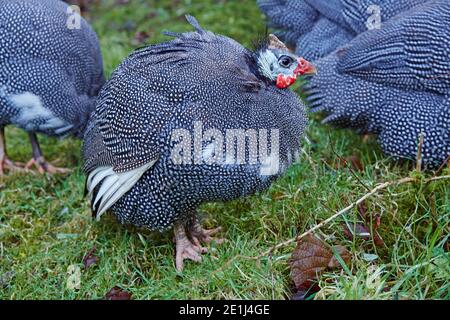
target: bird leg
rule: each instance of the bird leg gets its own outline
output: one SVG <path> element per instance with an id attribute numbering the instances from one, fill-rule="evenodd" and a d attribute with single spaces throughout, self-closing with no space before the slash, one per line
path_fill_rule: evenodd
<path id="1" fill-rule="evenodd" d="M 194 244 L 199 245 L 202 243 L 209 244 L 214 241 L 218 244 L 219 244 L 223 243 L 226 239 L 213 237 L 213 235 L 214 235 L 220 231 L 221 231 L 221 227 L 219 227 L 212 229 L 204 229 L 197 218 L 195 218 L 189 230 L 189 234 L 193 240 Z"/>
<path id="2" fill-rule="evenodd" d="M 208 249 L 201 246 L 202 245 L 195 244 L 187 237 L 185 226 L 181 223 L 177 223 L 174 227 L 175 238 L 176 246 L 176 269 L 179 273 L 183 270 L 184 264 L 184 259 L 188 259 L 192 260 L 199 263 L 202 259 L 201 254 L 206 253 Z"/>
<path id="3" fill-rule="evenodd" d="M 51 174 L 62 173 L 67 173 L 71 171 L 71 170 L 63 168 L 59 168 L 52 165 L 47 162 L 43 156 L 40 147 L 36 134 L 30 131 L 29 136 L 32 148 L 33 158 L 26 164 L 25 169 L 29 169 L 34 166 L 36 166 L 40 174 L 44 174 L 46 172 Z"/>
<path id="4" fill-rule="evenodd" d="M 5 169 L 7 169 L 11 172 L 16 172 L 23 171 L 23 164 L 19 163 L 15 163 L 8 158 L 7 155 L 5 131 L 4 127 L 0 127 L 0 176 L 4 175 Z"/>

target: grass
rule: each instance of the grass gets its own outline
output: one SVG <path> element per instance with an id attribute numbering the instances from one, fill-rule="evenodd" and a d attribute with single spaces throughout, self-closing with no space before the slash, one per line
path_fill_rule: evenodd
<path id="1" fill-rule="evenodd" d="M 116 285 L 132 293 L 134 299 L 284 299 L 292 294 L 288 260 L 294 246 L 284 247 L 258 262 L 240 256 L 256 256 L 272 247 L 309 229 L 361 197 L 378 183 L 395 180 L 414 175 L 421 181 L 430 174 L 414 173 L 412 164 L 398 164 L 385 157 L 372 137 L 367 141 L 351 132 L 334 130 L 320 124 L 314 117 L 307 132 L 312 144 L 305 144 L 307 155 L 266 193 L 228 203 L 207 204 L 201 210 L 205 224 L 210 227 L 222 225 L 228 242 L 219 246 L 214 245 L 201 264 L 188 262 L 182 275 L 175 273 L 173 258 L 174 252 L 170 234 L 159 234 L 120 226 L 112 216 L 97 222 L 92 220 L 86 199 L 82 199 L 84 178 L 80 170 L 80 142 L 70 139 L 61 141 L 40 136 L 45 156 L 58 165 L 73 168 L 74 172 L 67 176 L 15 175 L 0 177 L 0 299 L 100 299 Z M 361 220 L 355 208 L 314 233 L 332 245 L 343 245 L 351 252 L 352 258 L 348 271 L 339 270 L 323 274 L 319 281 L 320 290 L 313 298 L 322 299 L 450 299 L 450 269 L 448 248 L 450 208 L 450 189 L 447 179 L 428 184 L 422 182 L 391 187 L 366 201 L 367 211 L 381 215 L 380 235 L 385 243 L 381 247 L 362 239 L 347 240 L 342 230 L 342 224 Z M 100 38 L 108 76 L 133 47 L 142 46 L 135 39 L 135 32 L 144 31 L 150 35 L 148 43 L 164 40 L 160 30 L 184 31 L 190 29 L 182 16 L 187 13 L 194 14 L 207 29 L 230 36 L 249 46 L 265 29 L 264 20 L 253 1 L 188 0 L 160 1 L 137 0 L 118 6 L 111 0 L 92 7 L 89 17 Z M 26 161 L 31 154 L 24 132 L 8 127 L 7 134 L 10 156 L 16 160 Z M 356 173 L 347 168 L 338 168 L 339 156 L 346 157 L 356 155 L 364 166 L 363 171 Z M 80 267 L 81 281 L 79 290 L 70 289 L 67 284 L 72 266 Z M 95 246 L 99 262 L 85 271 L 82 263 L 83 257 Z M 446 168 L 441 174 L 450 174 Z"/>

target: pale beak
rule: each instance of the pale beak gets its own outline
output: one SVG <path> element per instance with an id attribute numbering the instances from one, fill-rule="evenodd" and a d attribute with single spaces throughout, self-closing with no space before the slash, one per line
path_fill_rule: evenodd
<path id="1" fill-rule="evenodd" d="M 298 60 L 298 66 L 294 72 L 297 75 L 315 75 L 317 74 L 317 70 L 315 66 L 311 63 L 303 58 L 300 57 Z"/>

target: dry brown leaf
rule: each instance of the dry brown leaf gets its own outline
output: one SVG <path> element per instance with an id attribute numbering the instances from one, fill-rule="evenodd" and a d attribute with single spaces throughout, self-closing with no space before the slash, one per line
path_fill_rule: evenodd
<path id="1" fill-rule="evenodd" d="M 365 220 L 366 224 L 366 226 L 370 225 L 372 219 L 372 226 L 375 231 L 380 227 L 381 223 L 381 218 L 380 214 L 376 213 L 373 213 L 368 211 L 366 202 L 361 202 L 358 206 L 358 210 L 361 217 Z"/>
<path id="2" fill-rule="evenodd" d="M 354 155 L 351 156 L 346 158 L 346 161 L 350 163 L 352 168 L 357 171 L 364 171 L 364 167 L 358 156 Z"/>
<path id="3" fill-rule="evenodd" d="M 353 170 L 358 171 L 364 171 L 364 167 L 361 162 L 358 156 L 354 155 L 344 158 L 339 157 L 335 162 L 334 169 L 339 169 L 346 168 L 350 166 Z"/>
<path id="4" fill-rule="evenodd" d="M 351 256 L 347 249 L 343 246 L 342 246 L 339 245 L 332 248 L 337 252 L 344 262 L 348 265 L 351 259 Z M 340 263 L 334 254 L 333 254 L 328 264 L 328 268 L 331 269 L 340 268 L 342 267 Z"/>
<path id="5" fill-rule="evenodd" d="M 331 247 L 316 237 L 311 235 L 309 235 L 299 240 L 290 260 L 291 276 L 297 289 L 300 290 L 304 290 L 310 288 L 317 280 L 319 275 L 328 269 L 339 267 L 340 265 L 336 258 L 334 256 Z M 347 264 L 350 260 L 350 255 L 344 247 L 338 246 L 335 249 Z"/>
<path id="6" fill-rule="evenodd" d="M 99 260 L 99 258 L 98 257 L 94 255 L 96 251 L 96 246 L 94 246 L 85 256 L 83 259 L 83 264 L 85 269 L 88 269 L 91 265 L 96 264 Z"/>
<path id="7" fill-rule="evenodd" d="M 105 299 L 108 300 L 131 300 L 131 298 L 132 294 L 124 290 L 117 286 L 115 286 L 106 294 Z"/>
<path id="8" fill-rule="evenodd" d="M 343 223 L 342 226 L 343 226 L 343 230 L 345 237 L 353 242 L 354 236 L 361 238 L 364 240 L 369 241 L 373 238 L 374 243 L 376 246 L 380 246 L 384 245 L 384 242 L 378 234 L 376 230 L 375 229 L 373 234 L 369 227 L 361 223 L 357 223 L 355 224 L 351 223 L 347 224 Z M 376 222 L 374 228 L 375 228 L 377 224 L 379 227 L 379 222 Z"/>
<path id="9" fill-rule="evenodd" d="M 358 211 L 362 218 L 366 219 L 368 210 L 367 207 L 367 205 L 365 201 L 361 202 L 358 206 Z"/>
<path id="10" fill-rule="evenodd" d="M 384 245 L 384 241 L 382 239 L 379 235 L 377 230 L 378 230 L 381 224 L 381 218 L 380 214 L 372 212 L 368 210 L 367 203 L 364 201 L 358 205 L 358 210 L 360 217 L 365 221 L 363 222 L 354 224 L 352 223 L 348 224 L 343 224 L 343 230 L 345 235 L 349 240 L 353 240 L 353 232 L 355 232 L 355 235 L 365 240 L 370 240 L 373 238 L 375 245 L 380 246 Z"/>

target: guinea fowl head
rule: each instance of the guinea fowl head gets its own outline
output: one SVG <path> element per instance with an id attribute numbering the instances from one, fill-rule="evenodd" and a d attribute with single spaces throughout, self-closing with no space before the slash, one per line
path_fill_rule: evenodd
<path id="1" fill-rule="evenodd" d="M 294 84 L 299 76 L 316 74 L 316 69 L 314 65 L 303 58 L 294 54 L 287 48 L 285 44 L 278 39 L 275 35 L 271 34 L 268 39 L 256 52 L 256 59 L 259 71 L 261 75 L 273 82 L 274 82 L 279 89 L 284 89 L 289 87 Z"/>

